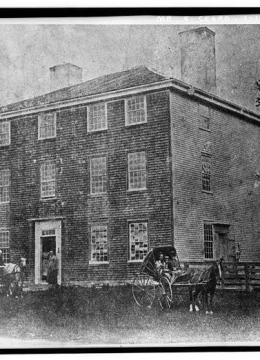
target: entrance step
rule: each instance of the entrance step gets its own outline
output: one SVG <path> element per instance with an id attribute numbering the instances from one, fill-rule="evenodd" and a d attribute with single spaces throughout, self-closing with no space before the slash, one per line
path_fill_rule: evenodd
<path id="1" fill-rule="evenodd" d="M 31 283 L 24 283 L 23 291 L 25 292 L 34 291 L 45 291 L 49 289 L 49 284 L 45 283 L 41 284 L 36 284 L 38 285 Z"/>

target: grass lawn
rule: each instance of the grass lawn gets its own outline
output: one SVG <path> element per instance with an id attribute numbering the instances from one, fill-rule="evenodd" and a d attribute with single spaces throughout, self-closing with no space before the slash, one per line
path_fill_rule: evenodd
<path id="1" fill-rule="evenodd" d="M 205 315 L 204 312 L 188 313 L 188 303 L 176 306 L 167 311 L 163 310 L 155 303 L 151 309 L 139 307 L 134 303 L 130 287 L 106 287 L 99 289 L 75 287 L 63 287 L 53 290 L 26 293 L 23 299 L 0 297 L 0 337 L 14 337 L 22 339 L 44 339 L 68 342 L 74 342 L 79 345 L 92 345 L 141 344 L 150 345 L 163 344 L 168 345 L 186 342 L 191 343 L 220 342 L 260 342 L 260 293 L 253 292 L 249 294 L 234 292 L 220 291 L 216 293 L 214 310 L 214 315 Z"/>

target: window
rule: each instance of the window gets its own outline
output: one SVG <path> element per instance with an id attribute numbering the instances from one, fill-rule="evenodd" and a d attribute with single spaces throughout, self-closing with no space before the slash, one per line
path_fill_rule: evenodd
<path id="1" fill-rule="evenodd" d="M 91 262 L 108 262 L 108 249 L 107 230 L 107 226 L 105 225 L 100 225 L 98 226 L 92 226 L 91 229 Z"/>
<path id="2" fill-rule="evenodd" d="M 56 176 L 55 171 L 56 173 L 55 167 L 55 163 L 52 161 L 46 161 L 41 167 L 41 196 L 42 198 L 46 198 L 55 197 L 55 180 Z"/>
<path id="3" fill-rule="evenodd" d="M 56 114 L 54 113 L 43 113 L 45 114 L 40 114 L 38 118 L 38 137 L 41 141 L 41 139 L 55 138 L 56 136 Z"/>
<path id="4" fill-rule="evenodd" d="M 206 130 L 210 131 L 210 109 L 206 106 L 199 104 L 200 123 L 200 128 Z"/>
<path id="5" fill-rule="evenodd" d="M 137 190 L 146 189 L 146 155 L 145 151 L 140 152 L 132 153 L 128 154 L 128 189 L 131 190 Z"/>
<path id="6" fill-rule="evenodd" d="M 129 231 L 130 253 L 130 260 L 133 261 L 142 261 L 147 253 L 148 251 L 148 223 L 146 222 L 131 222 L 133 223 L 129 223 Z"/>
<path id="7" fill-rule="evenodd" d="M 91 194 L 101 194 L 106 193 L 107 189 L 107 174 L 106 157 L 97 157 L 99 158 L 95 158 L 91 159 L 90 164 L 90 178 Z"/>
<path id="8" fill-rule="evenodd" d="M 211 155 L 207 154 L 202 154 L 202 190 L 207 191 L 211 191 Z"/>
<path id="9" fill-rule="evenodd" d="M 213 259 L 213 235 L 212 224 L 204 223 L 204 255 L 205 259 Z"/>
<path id="10" fill-rule="evenodd" d="M 9 263 L 10 261 L 10 256 L 9 239 L 9 231 L 2 229 L 0 229 L 0 249 L 2 250 L 3 256 L 3 262 L 5 263 Z"/>
<path id="11" fill-rule="evenodd" d="M 10 198 L 9 194 L 10 192 L 10 174 L 9 170 L 1 170 L 0 173 L 0 203 L 4 203 L 9 202 Z"/>
<path id="12" fill-rule="evenodd" d="M 126 125 L 132 125 L 141 123 L 145 123 L 147 122 L 146 109 L 146 100 L 145 96 L 138 96 L 125 100 L 125 105 L 126 121 Z"/>
<path id="13" fill-rule="evenodd" d="M 0 146 L 3 146 L 10 145 L 10 122 L 8 121 L 3 121 L 5 122 L 0 122 Z"/>
<path id="14" fill-rule="evenodd" d="M 88 132 L 93 132 L 95 131 L 107 129 L 107 108 L 106 103 L 100 103 L 102 104 L 97 104 L 88 106 L 88 113 L 87 124 Z"/>

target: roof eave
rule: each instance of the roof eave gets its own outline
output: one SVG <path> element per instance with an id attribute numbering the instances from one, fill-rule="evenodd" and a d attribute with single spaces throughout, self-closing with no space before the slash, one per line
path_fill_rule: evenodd
<path id="1" fill-rule="evenodd" d="M 227 100 L 221 98 L 215 95 L 194 87 L 179 80 L 175 79 L 167 79 L 161 81 L 129 88 L 121 89 L 99 94 L 90 95 L 82 97 L 66 100 L 56 102 L 18 110 L 0 113 L 0 119 L 6 119 L 21 116 L 33 114 L 45 111 L 58 110 L 68 107 L 87 104 L 96 101 L 111 101 L 118 97 L 135 95 L 136 94 L 151 91 L 170 89 L 177 90 L 181 92 L 200 99 L 232 112 L 246 117 L 249 119 L 260 123 L 260 115 L 246 108 L 240 106 Z"/>

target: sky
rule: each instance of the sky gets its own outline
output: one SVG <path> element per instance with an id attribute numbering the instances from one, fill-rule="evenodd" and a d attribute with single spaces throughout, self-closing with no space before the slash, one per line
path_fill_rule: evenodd
<path id="1" fill-rule="evenodd" d="M 217 94 L 240 105 L 259 111 L 255 106 L 255 98 L 257 93 L 255 87 L 255 80 L 260 78 L 260 24 L 241 24 L 217 25 L 213 23 L 205 24 L 178 24 L 165 22 L 161 23 L 156 22 L 144 24 L 125 24 L 121 19 L 114 19 L 111 25 L 95 24 L 61 23 L 57 20 L 51 24 L 43 24 L 38 22 L 14 24 L 10 22 L 0 23 L 0 80 L 1 84 L 0 93 L 0 106 L 50 92 L 50 77 L 49 68 L 56 65 L 69 62 L 83 68 L 83 81 L 107 74 L 128 69 L 140 65 L 145 65 L 169 76 L 179 79 L 181 78 L 180 66 L 180 47 L 179 32 L 201 26 L 206 26 L 215 32 L 216 46 Z"/>

